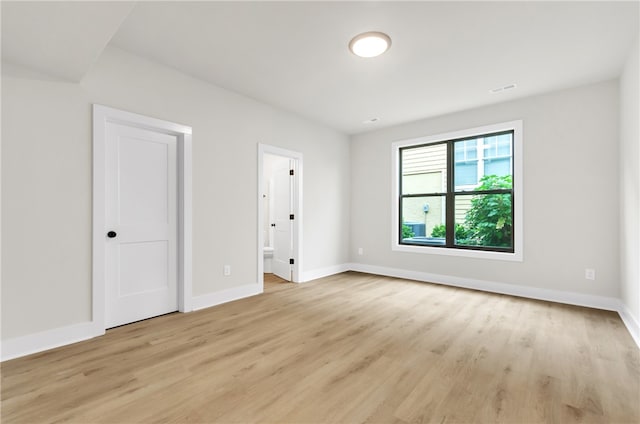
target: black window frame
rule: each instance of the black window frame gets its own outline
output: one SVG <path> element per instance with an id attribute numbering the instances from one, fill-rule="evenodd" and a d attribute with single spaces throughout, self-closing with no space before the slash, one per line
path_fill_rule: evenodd
<path id="1" fill-rule="evenodd" d="M 398 148 L 398 174 L 399 178 L 398 189 L 398 245 L 403 246 L 409 246 L 464 250 L 471 250 L 488 252 L 515 253 L 515 234 L 516 230 L 515 199 L 515 189 L 516 185 L 515 164 L 516 136 L 515 129 L 511 129 L 468 135 L 462 137 L 404 146 Z M 455 190 L 455 143 L 475 139 L 503 135 L 511 133 L 511 167 L 512 185 L 510 189 L 475 190 Z M 462 245 L 455 244 L 455 201 L 457 196 L 465 196 L 486 195 L 488 194 L 509 194 L 511 198 L 511 213 L 512 225 L 510 247 Z M 447 177 L 446 192 L 440 192 L 403 194 L 403 151 L 446 143 L 447 147 L 446 167 Z M 444 197 L 445 201 L 445 244 L 410 242 L 404 242 L 402 237 L 403 219 L 403 199 L 415 197 Z"/>

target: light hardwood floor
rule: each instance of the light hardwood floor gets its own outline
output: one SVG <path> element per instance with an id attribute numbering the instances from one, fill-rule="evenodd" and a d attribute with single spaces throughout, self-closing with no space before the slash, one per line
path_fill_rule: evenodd
<path id="1" fill-rule="evenodd" d="M 281 278 L 274 274 L 270 273 L 264 273 L 264 292 L 267 293 L 293 287 L 295 284 Z"/>
<path id="2" fill-rule="evenodd" d="M 113 329 L 103 337 L 2 363 L 2 423 L 118 423 L 131 422 L 312 423 L 533 422 L 564 423 L 582 422 L 633 423 L 640 422 L 640 354 L 616 313 L 356 273 L 346 273 L 188 314 L 172 314 Z"/>

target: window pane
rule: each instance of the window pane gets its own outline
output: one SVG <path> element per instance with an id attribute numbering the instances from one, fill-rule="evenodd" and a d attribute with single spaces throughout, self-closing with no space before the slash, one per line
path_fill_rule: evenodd
<path id="1" fill-rule="evenodd" d="M 497 152 L 497 138 L 496 136 L 492 136 L 490 137 L 486 137 L 483 139 L 483 143 L 484 157 L 486 158 L 491 157 L 495 157 Z"/>
<path id="2" fill-rule="evenodd" d="M 455 165 L 455 187 L 457 191 L 463 187 L 461 186 L 473 186 L 477 185 L 478 181 L 478 161 L 471 161 L 469 162 L 457 162 Z"/>
<path id="3" fill-rule="evenodd" d="M 456 143 L 454 148 L 455 156 L 455 160 L 456 162 L 460 162 L 465 160 L 465 153 L 464 144 L 462 143 Z"/>
<path id="4" fill-rule="evenodd" d="M 414 148 L 401 149 L 401 153 L 402 187 L 401 194 L 440 193 L 446 191 L 446 161 L 447 151 L 446 144 L 436 144 Z"/>
<path id="5" fill-rule="evenodd" d="M 426 196 L 422 197 L 402 198 L 402 243 L 436 245 L 444 245 L 445 241 L 445 230 L 444 226 L 445 218 L 445 196 Z"/>
<path id="6" fill-rule="evenodd" d="M 495 136 L 485 137 L 483 144 L 484 154 L 484 158 L 493 158 L 500 157 L 511 156 L 511 148 L 512 134 L 510 133 Z"/>
<path id="7" fill-rule="evenodd" d="M 477 139 L 470 139 L 472 140 L 468 140 L 464 141 L 465 151 L 466 156 L 465 157 L 466 160 L 470 160 L 477 159 Z"/>
<path id="8" fill-rule="evenodd" d="M 512 133 L 508 133 L 510 134 L 505 134 L 498 136 L 498 147 L 497 156 L 511 156 Z"/>
<path id="9" fill-rule="evenodd" d="M 478 153 L 477 148 L 479 139 L 475 138 L 468 140 L 463 140 L 454 142 L 454 150 L 456 154 L 454 166 L 455 167 L 454 174 L 455 189 L 458 190 L 468 189 L 469 186 L 474 187 L 478 184 Z"/>
<path id="10" fill-rule="evenodd" d="M 460 161 L 471 160 L 477 159 L 477 139 L 472 139 L 468 140 L 462 140 L 454 143 L 455 160 L 456 162 Z"/>
<path id="11" fill-rule="evenodd" d="M 491 147 L 487 147 L 489 143 L 485 143 L 484 158 L 482 166 L 483 169 L 480 189 L 507 188 L 512 188 L 511 178 L 512 172 L 512 158 L 511 154 L 512 148 L 512 133 L 490 137 L 491 141 Z"/>
<path id="12" fill-rule="evenodd" d="M 502 176 L 511 175 L 511 161 L 510 156 L 506 158 L 492 159 L 486 159 L 484 162 L 484 175 L 493 175 Z"/>
<path id="13" fill-rule="evenodd" d="M 512 216 L 512 196 L 509 192 L 505 194 L 461 195 L 457 195 L 455 201 L 456 245 L 512 248 L 512 233 L 513 229 Z"/>

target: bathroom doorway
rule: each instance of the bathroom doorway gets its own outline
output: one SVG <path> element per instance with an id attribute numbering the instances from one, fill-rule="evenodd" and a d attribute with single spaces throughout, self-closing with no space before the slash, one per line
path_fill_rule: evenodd
<path id="1" fill-rule="evenodd" d="M 301 257 L 302 197 L 302 157 L 300 153 L 267 145 L 259 144 L 258 201 L 258 215 L 259 219 L 258 228 L 258 282 L 265 291 L 266 286 L 265 281 L 269 282 L 269 290 L 274 287 L 274 280 L 282 283 L 291 282 L 300 282 Z"/>

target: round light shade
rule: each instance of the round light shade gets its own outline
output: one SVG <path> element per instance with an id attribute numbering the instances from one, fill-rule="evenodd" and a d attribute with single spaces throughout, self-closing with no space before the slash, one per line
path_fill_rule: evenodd
<path id="1" fill-rule="evenodd" d="M 378 56 L 388 50 L 391 45 L 391 40 L 389 36 L 380 32 L 366 32 L 356 36 L 349 42 L 349 49 L 357 56 L 368 58 Z"/>

